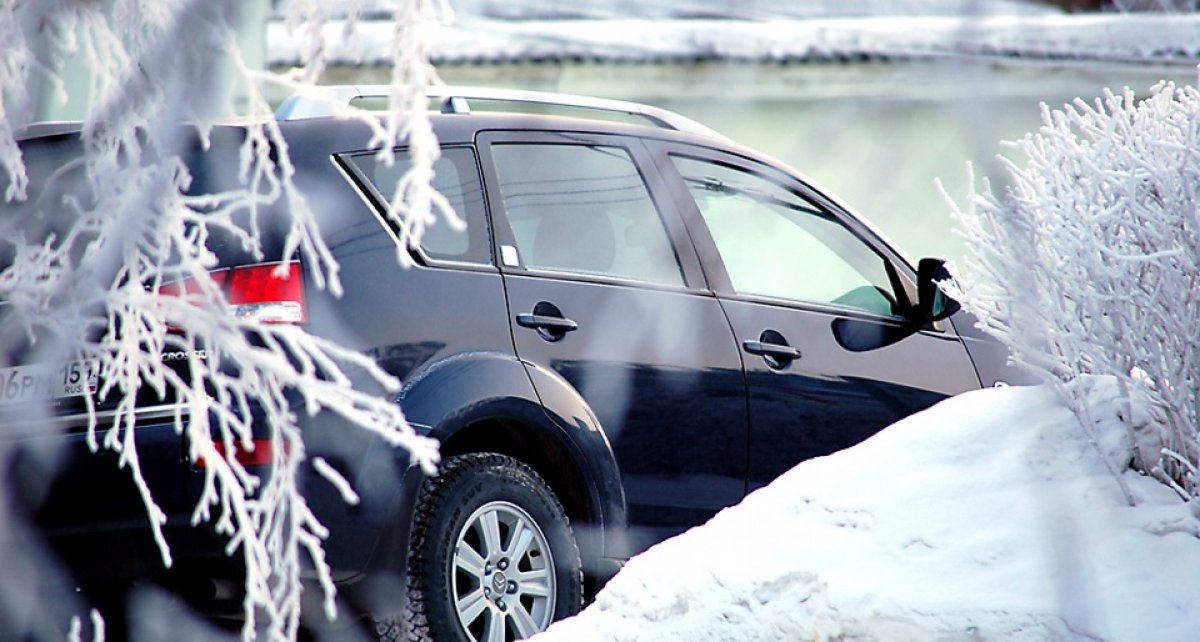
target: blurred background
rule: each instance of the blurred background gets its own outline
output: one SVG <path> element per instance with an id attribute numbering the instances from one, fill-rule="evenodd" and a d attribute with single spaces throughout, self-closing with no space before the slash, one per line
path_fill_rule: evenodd
<path id="1" fill-rule="evenodd" d="M 452 22 L 420 30 L 445 83 L 554 91 L 644 102 L 675 110 L 789 164 L 863 214 L 911 256 L 940 255 L 958 259 L 963 247 L 952 232 L 948 206 L 934 184 L 938 178 L 960 203 L 968 195 L 967 162 L 975 163 L 977 175 L 1004 182 L 996 156 L 1003 151 L 1000 141 L 1015 139 L 1040 127 L 1042 103 L 1056 109 L 1078 97 L 1093 101 L 1106 88 L 1130 87 L 1142 96 L 1160 79 L 1195 85 L 1200 54 L 1200 25 L 1191 0 L 495 0 L 451 0 Z M 327 84 L 388 83 L 393 12 L 401 0 L 364 0 L 353 38 L 343 38 L 344 20 L 354 1 L 328 0 L 331 63 L 320 81 Z M 249 65 L 284 71 L 298 62 L 306 36 L 283 21 L 288 0 L 255 0 L 246 3 L 240 42 Z M 78 117 L 77 106 L 46 101 L 45 119 Z M 87 79 L 76 73 L 77 80 L 86 94 Z"/>

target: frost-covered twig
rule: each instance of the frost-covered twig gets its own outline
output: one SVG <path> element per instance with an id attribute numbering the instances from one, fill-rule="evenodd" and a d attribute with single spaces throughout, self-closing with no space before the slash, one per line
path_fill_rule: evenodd
<path id="1" fill-rule="evenodd" d="M 176 402 L 175 426 L 186 441 L 190 459 L 204 471 L 204 485 L 193 519 L 229 536 L 229 553 L 239 554 L 246 568 L 245 638 L 294 639 L 300 619 L 300 572 L 313 565 L 324 588 L 327 614 L 334 617 L 333 585 L 322 547 L 328 532 L 306 504 L 297 479 L 307 456 L 297 413 L 331 413 L 409 453 L 412 461 L 431 471 L 437 457 L 435 444 L 414 434 L 393 401 L 353 387 L 348 371 L 359 371 L 385 391 L 400 386 L 368 357 L 288 325 L 270 325 L 232 315 L 210 273 L 218 260 L 206 243 L 216 235 L 234 240 L 251 256 L 280 263 L 278 276 L 297 260 L 315 285 L 340 295 L 337 263 L 319 235 L 315 214 L 296 185 L 286 140 L 272 118 L 262 89 L 269 84 L 298 88 L 313 84 L 325 65 L 321 3 L 296 3 L 292 23 L 312 35 L 306 66 L 295 73 L 276 75 L 245 68 L 230 34 L 242 5 L 234 0 L 115 0 L 106 14 L 105 3 L 54 2 L 34 3 L 0 0 L 0 96 L 0 167 L 7 201 L 22 202 L 38 216 L 70 217 L 74 224 L 63 232 L 27 238 L 15 228 L 0 238 L 14 262 L 0 267 L 0 297 L 8 302 L 4 354 L 28 353 L 49 360 L 81 359 L 96 364 L 100 386 L 95 399 L 111 404 L 114 414 L 101 432 L 94 399 L 88 399 L 90 446 L 117 452 L 143 498 L 164 563 L 171 565 L 170 543 L 162 530 L 165 519 L 144 476 L 138 451 L 138 394 L 149 391 Z M 383 119 L 346 106 L 338 114 L 370 124 L 380 156 L 389 162 L 397 145 L 408 145 L 413 167 L 398 184 L 388 212 L 414 242 L 437 215 L 459 225 L 449 204 L 429 186 L 438 149 L 425 113 L 425 87 L 438 81 L 423 53 L 420 22 L 449 18 L 449 8 L 439 0 L 409 0 L 398 5 L 391 109 Z M 63 57 L 79 54 L 88 65 L 91 100 L 81 132 L 81 157 L 53 175 L 74 189 L 55 203 L 28 199 L 29 180 L 15 134 L 29 119 L 38 97 L 29 87 L 40 82 L 63 88 L 58 75 Z M 244 97 L 238 185 L 217 193 L 193 194 L 186 154 L 193 133 L 207 147 L 215 119 L 230 115 L 213 63 L 215 53 L 229 60 L 233 85 Z M 236 452 L 254 447 L 265 433 L 271 448 L 270 474 L 262 477 L 240 463 Z M 265 257 L 263 220 L 279 211 L 287 212 L 280 255 Z M 356 497 L 347 480 L 319 461 L 315 468 L 349 501 Z M 163 361 L 166 353 L 204 354 L 177 371 Z M 164 297 L 165 288 L 187 283 L 180 296 Z"/>
<path id="2" fill-rule="evenodd" d="M 1163 416 L 1162 428 L 1155 433 L 1157 461 L 1140 462 L 1146 473 L 1157 475 L 1186 498 L 1200 497 L 1200 421 L 1198 391 L 1200 381 L 1200 193 L 1200 94 L 1195 87 L 1166 83 L 1155 86 L 1143 100 L 1128 89 L 1089 102 L 1079 99 L 1055 111 L 1043 106 L 1042 129 L 1010 145 L 1018 160 L 1004 160 L 1011 184 L 999 195 L 983 180 L 963 208 L 952 206 L 969 251 L 957 292 L 985 329 L 1009 346 L 1014 360 L 1073 391 L 1066 384 L 1084 374 L 1116 376 L 1126 394 L 1144 396 Z M 1090 426 L 1082 399 L 1066 394 L 1085 427 Z"/>

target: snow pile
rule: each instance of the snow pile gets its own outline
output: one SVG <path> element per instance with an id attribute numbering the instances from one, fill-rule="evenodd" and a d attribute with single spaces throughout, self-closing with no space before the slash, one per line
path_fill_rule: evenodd
<path id="1" fill-rule="evenodd" d="M 870 0 L 735 0 L 585 0 L 454 0 L 454 11 L 461 15 L 474 15 L 505 19 L 562 19 L 636 17 L 660 18 L 697 17 L 733 19 L 761 19 L 767 17 L 792 17 L 797 18 L 843 16 L 912 15 L 1046 14 L 1063 12 L 1061 8 L 1038 3 L 1034 0 Z M 357 3 L 361 3 L 363 14 L 369 16 L 392 11 L 405 0 L 326 0 L 334 15 L 346 15 Z M 295 1 L 284 0 L 280 5 L 287 7 Z"/>
<path id="2" fill-rule="evenodd" d="M 1180 15 L 1147 14 L 1037 15 L 920 15 L 802 19 L 780 18 L 756 21 L 697 19 L 608 19 L 515 21 L 463 16 L 453 25 L 430 25 L 426 32 L 430 58 L 437 63 L 503 62 L 535 60 L 659 61 L 708 59 L 783 62 L 855 59 L 859 58 L 918 59 L 969 56 L 1115 61 L 1193 61 L 1200 57 L 1200 14 Z M 324 34 L 331 62 L 339 64 L 386 64 L 393 27 L 390 20 L 367 19 L 357 23 L 353 39 L 343 38 L 344 22 L 337 19 L 326 24 Z M 290 65 L 301 59 L 307 41 L 304 33 L 289 29 L 287 23 L 272 21 L 267 25 L 268 61 L 272 66 Z"/>
<path id="3" fill-rule="evenodd" d="M 1049 388 L 998 388 L 964 394 L 900 422 L 853 449 L 802 464 L 706 524 L 635 557 L 583 614 L 552 626 L 537 642 L 776 640 L 1043 640 L 1172 641 L 1200 639 L 1200 521 L 1196 512 L 1162 484 L 1128 471 L 1123 474 L 1139 505 L 1130 508 L 1108 467 L 1126 471 L 1134 448 L 1112 380 L 1087 380 L 1094 413 L 1096 446 L 1088 442 L 1076 420 Z"/>

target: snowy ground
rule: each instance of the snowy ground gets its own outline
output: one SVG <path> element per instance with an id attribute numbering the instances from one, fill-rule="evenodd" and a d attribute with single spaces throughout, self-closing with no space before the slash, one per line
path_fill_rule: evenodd
<path id="1" fill-rule="evenodd" d="M 974 15 L 951 14 L 809 19 L 733 20 L 696 19 L 504 20 L 462 16 L 451 25 L 424 26 L 430 58 L 437 64 L 534 60 L 584 60 L 603 61 L 690 60 L 793 61 L 854 59 L 861 56 L 891 59 L 942 59 L 962 56 L 1124 62 L 1174 61 L 1192 65 L 1200 52 L 1200 14 Z M 394 25 L 391 20 L 369 20 L 359 23 L 353 39 L 343 38 L 345 23 L 336 19 L 325 26 L 329 55 L 334 63 L 386 64 Z M 268 63 L 274 66 L 294 65 L 300 60 L 308 42 L 306 33 L 275 19 L 267 25 Z"/>
<path id="2" fill-rule="evenodd" d="M 1093 391 L 1096 447 L 1089 443 L 1073 416 L 1044 388 L 999 388 L 961 395 L 899 423 L 853 449 L 802 464 L 705 525 L 666 542 L 632 560 L 583 614 L 554 626 L 536 642 L 843 640 L 1036 640 L 1179 641 L 1200 639 L 1200 518 L 1161 484 L 1127 471 L 1123 477 L 1139 505 L 1130 508 L 1108 465 L 1124 470 L 1133 453 L 1132 441 L 1119 422 L 1113 387 L 1099 381 Z"/>

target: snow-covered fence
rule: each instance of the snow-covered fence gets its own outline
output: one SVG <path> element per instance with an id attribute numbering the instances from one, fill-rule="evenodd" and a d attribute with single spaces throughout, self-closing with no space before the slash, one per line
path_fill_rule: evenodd
<path id="1" fill-rule="evenodd" d="M 12 262 L 0 268 L 0 299 L 8 301 L 0 362 L 36 338 L 39 355 L 52 361 L 81 360 L 96 364 L 101 398 L 117 404 L 111 427 L 100 432 L 94 407 L 89 409 L 91 447 L 115 451 L 139 488 L 165 564 L 171 565 L 170 545 L 161 532 L 165 518 L 143 476 L 138 455 L 136 397 L 147 388 L 182 402 L 175 425 L 208 478 L 193 521 L 210 524 L 230 538 L 230 551 L 246 564 L 245 638 L 294 639 L 300 616 L 300 571 L 307 564 L 316 568 L 326 588 L 326 609 L 333 617 L 333 586 L 324 562 L 323 541 L 327 533 L 307 505 L 296 478 L 306 455 L 295 412 L 331 412 L 409 452 L 413 461 L 430 470 L 437 458 L 435 444 L 412 433 L 394 402 L 353 388 L 346 370 L 362 369 L 384 390 L 400 386 L 367 357 L 285 324 L 265 324 L 232 314 L 210 272 L 217 260 L 205 241 L 218 234 L 238 240 L 246 252 L 264 261 L 281 261 L 281 277 L 291 261 L 302 261 L 307 279 L 339 294 L 338 266 L 319 235 L 315 215 L 294 183 L 287 145 L 264 99 L 264 84 L 299 89 L 312 86 L 324 65 L 321 3 L 294 2 L 294 26 L 313 34 L 302 68 L 281 76 L 245 68 L 231 36 L 242 4 L 236 0 L 73 2 L 0 0 L 0 185 L 6 186 L 0 207 L 37 209 L 35 216 L 74 220 L 67 232 L 29 239 L 17 229 L 0 239 Z M 346 107 L 342 117 L 360 119 L 374 129 L 373 145 L 387 162 L 402 139 L 411 147 L 412 169 L 397 187 L 390 214 L 415 238 L 441 214 L 456 222 L 444 200 L 429 185 L 438 149 L 425 115 L 425 87 L 437 80 L 420 41 L 421 24 L 446 18 L 449 11 L 443 0 L 406 0 L 397 5 L 392 61 L 395 69 L 389 116 L 382 121 Z M 48 202 L 29 198 L 29 179 L 15 133 L 37 113 L 38 86 L 49 84 L 63 100 L 62 60 L 74 56 L 83 60 L 89 72 L 91 98 L 81 132 L 81 157 L 74 161 L 85 197 Z M 190 194 L 183 125 L 191 126 L 206 140 L 216 119 L 233 115 L 246 122 L 239 169 L 240 185 L 217 194 Z M 249 406 L 260 408 L 258 430 L 268 430 L 273 473 L 263 480 L 237 460 L 237 449 L 253 447 Z M 9 591 L 0 591 L 0 622 L 30 621 L 12 634 L 20 637 L 45 624 Z M 282 256 L 263 256 L 262 219 L 273 209 L 287 212 Z M 233 83 L 246 98 L 240 111 L 228 100 L 213 63 L 228 60 Z M 355 493 L 332 467 L 315 460 L 313 468 L 352 501 Z M 191 359 L 182 375 L 163 362 L 165 353 L 208 354 L 208 360 Z M 20 516 L 0 502 L 0 522 L 9 531 Z M 0 537 L 0 554 L 21 559 L 23 554 Z M 187 283 L 182 296 L 162 297 L 171 283 Z M 46 605 L 41 612 L 53 619 L 62 614 Z"/>
<path id="2" fill-rule="evenodd" d="M 1088 102 L 1080 99 L 1059 109 L 1043 108 L 1043 127 L 1010 146 L 1018 160 L 1004 160 L 1012 185 L 997 195 L 984 179 L 963 208 L 953 207 L 969 250 L 958 286 L 965 305 L 980 318 L 983 327 L 1010 347 L 1014 360 L 1056 382 L 1066 383 L 1086 373 L 1115 376 L 1128 395 L 1146 395 L 1159 415 L 1153 424 L 1162 428 L 1134 430 L 1133 417 L 1126 416 L 1139 447 L 1136 467 L 1161 479 L 1186 499 L 1200 496 L 1200 273 L 1200 90 L 1162 82 L 1141 99 L 1128 89 Z M 1081 399 L 1068 398 L 1086 429 L 1091 423 Z"/>

